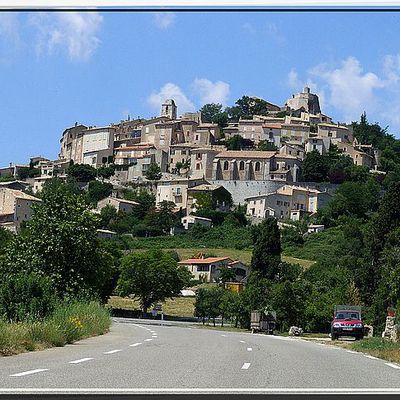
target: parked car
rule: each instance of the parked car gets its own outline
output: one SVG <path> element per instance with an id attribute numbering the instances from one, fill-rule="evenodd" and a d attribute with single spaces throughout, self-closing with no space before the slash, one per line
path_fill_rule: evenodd
<path id="1" fill-rule="evenodd" d="M 361 306 L 337 305 L 334 309 L 334 314 L 333 319 L 331 325 L 331 339 L 334 340 L 338 339 L 342 336 L 350 336 L 355 337 L 356 340 L 362 339 L 364 335 L 364 325 L 362 321 L 361 310 Z"/>

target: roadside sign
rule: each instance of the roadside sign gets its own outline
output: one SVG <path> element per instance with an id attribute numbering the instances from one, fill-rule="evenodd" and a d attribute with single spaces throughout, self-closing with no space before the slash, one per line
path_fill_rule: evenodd
<path id="1" fill-rule="evenodd" d="M 159 303 L 155 305 L 154 310 L 158 311 L 162 311 L 162 304 Z"/>
<path id="2" fill-rule="evenodd" d="M 155 317 L 157 316 L 158 312 L 155 308 L 152 310 L 152 316 Z"/>

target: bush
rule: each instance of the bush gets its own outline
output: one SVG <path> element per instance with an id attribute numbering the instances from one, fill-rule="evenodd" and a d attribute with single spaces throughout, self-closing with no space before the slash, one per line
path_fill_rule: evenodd
<path id="1" fill-rule="evenodd" d="M 57 302 L 57 298 L 50 279 L 33 273 L 26 274 L 21 272 L 14 275 L 9 276 L 0 283 L 0 317 L 10 322 L 31 321 L 44 318 L 52 312 Z"/>

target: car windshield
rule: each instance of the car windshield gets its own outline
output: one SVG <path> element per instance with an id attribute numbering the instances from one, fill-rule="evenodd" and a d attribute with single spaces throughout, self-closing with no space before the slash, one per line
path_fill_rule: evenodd
<path id="1" fill-rule="evenodd" d="M 336 313 L 336 319 L 353 319 L 358 320 L 359 318 L 359 314 L 358 312 L 348 311 L 341 311 Z"/>

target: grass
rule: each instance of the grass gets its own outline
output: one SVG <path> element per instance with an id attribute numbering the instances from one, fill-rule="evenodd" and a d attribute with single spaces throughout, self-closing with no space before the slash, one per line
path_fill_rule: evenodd
<path id="1" fill-rule="evenodd" d="M 27 351 L 32 351 L 52 347 L 58 347 L 89 337 L 103 334 L 108 331 L 111 324 L 111 320 L 109 312 L 106 308 L 95 302 L 87 303 L 77 303 L 79 302 L 58 307 L 50 317 L 42 321 L 13 323 L 0 322 L 0 355 L 12 355 Z"/>
<path id="2" fill-rule="evenodd" d="M 370 354 L 370 355 L 392 362 L 400 363 L 400 342 L 393 342 L 377 337 L 367 338 L 357 342 L 351 343 L 347 346 L 352 350 Z"/>
<path id="3" fill-rule="evenodd" d="M 225 256 L 229 257 L 234 260 L 240 260 L 249 266 L 251 262 L 252 250 L 248 249 L 241 250 L 228 248 L 230 249 L 220 248 L 201 247 L 199 248 L 175 248 L 170 250 L 175 250 L 178 254 L 181 260 L 187 259 L 192 257 L 200 253 L 203 253 L 207 255 L 211 254 L 220 257 Z M 293 264 L 299 264 L 306 269 L 315 263 L 315 261 L 297 258 L 290 256 L 282 256 L 282 260 L 288 263 Z M 142 250 L 133 250 L 136 251 L 146 251 L 141 249 Z"/>
<path id="4" fill-rule="evenodd" d="M 164 314 L 174 316 L 185 316 L 194 317 L 194 309 L 195 297 L 177 297 L 172 299 L 167 299 L 162 305 L 162 309 Z M 138 301 L 133 299 L 119 297 L 117 296 L 112 296 L 108 303 L 112 308 L 117 308 L 131 310 L 136 310 L 140 309 Z"/>

